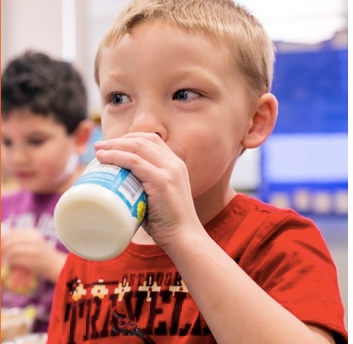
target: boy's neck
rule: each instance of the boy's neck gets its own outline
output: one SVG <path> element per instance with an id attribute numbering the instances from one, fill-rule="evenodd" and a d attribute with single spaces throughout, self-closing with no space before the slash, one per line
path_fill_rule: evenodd
<path id="1" fill-rule="evenodd" d="M 73 173 L 67 178 L 61 184 L 58 188 L 57 193 L 62 193 L 69 189 L 72 185 L 80 176 L 83 172 L 85 168 L 85 166 L 79 165 Z"/>
<path id="2" fill-rule="evenodd" d="M 216 186 L 216 189 L 210 190 L 206 193 L 194 200 L 195 208 L 199 219 L 203 226 L 205 225 L 224 209 L 235 196 L 236 192 L 230 185 L 225 191 L 217 192 L 217 188 L 221 189 L 223 188 Z"/>

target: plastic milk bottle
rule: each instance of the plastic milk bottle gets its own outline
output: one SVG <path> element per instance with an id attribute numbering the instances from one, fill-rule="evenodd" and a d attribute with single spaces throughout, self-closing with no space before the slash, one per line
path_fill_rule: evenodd
<path id="1" fill-rule="evenodd" d="M 147 197 L 139 181 L 127 170 L 114 165 L 100 163 L 97 159 L 93 159 L 72 187 L 63 194 L 56 205 L 54 213 L 54 221 L 59 238 L 69 250 L 81 257 L 89 260 L 100 261 L 112 259 L 124 251 L 131 241 L 134 234 L 145 218 L 147 210 Z"/>

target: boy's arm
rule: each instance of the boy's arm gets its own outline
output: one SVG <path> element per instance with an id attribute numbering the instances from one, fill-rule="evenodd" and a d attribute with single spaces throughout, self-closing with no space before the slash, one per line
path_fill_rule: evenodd
<path id="1" fill-rule="evenodd" d="M 208 235 L 201 225 L 197 230 L 180 231 L 180 234 L 166 250 L 167 254 L 172 259 L 184 280 L 193 298 L 204 317 L 217 342 L 226 344 L 233 343 L 240 343 L 283 344 L 303 344 L 308 343 L 327 344 L 334 343 L 333 337 L 329 332 L 314 326 L 307 326 L 274 300 L 251 279 Z M 219 287 L 219 281 L 228 281 L 222 284 L 221 297 Z M 209 288 L 204 288 L 205 284 Z"/>
<path id="2" fill-rule="evenodd" d="M 48 247 L 48 258 L 47 262 L 48 264 L 43 273 L 48 279 L 54 283 L 56 283 L 57 280 L 64 265 L 67 258 L 67 253 L 64 253 L 54 248 L 50 247 Z"/>
<path id="3" fill-rule="evenodd" d="M 57 280 L 61 270 L 66 260 L 67 254 L 58 250 L 50 245 L 48 243 L 37 230 L 31 229 L 24 229 L 20 230 L 14 230 L 2 237 L 2 253 L 6 259 L 8 264 L 12 266 L 18 266 L 29 270 L 36 274 L 46 278 L 53 282 Z"/>

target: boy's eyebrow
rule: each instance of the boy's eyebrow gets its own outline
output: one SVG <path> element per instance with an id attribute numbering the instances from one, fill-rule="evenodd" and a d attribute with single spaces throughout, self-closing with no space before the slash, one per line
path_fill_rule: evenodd
<path id="1" fill-rule="evenodd" d="M 24 135 L 28 138 L 41 136 L 42 137 L 47 137 L 51 136 L 51 133 L 49 132 L 37 130 L 33 130 L 35 131 L 26 132 Z"/>
<path id="2" fill-rule="evenodd" d="M 49 133 L 39 132 L 30 132 L 32 133 L 28 133 L 27 136 L 51 136 L 47 134 Z"/>

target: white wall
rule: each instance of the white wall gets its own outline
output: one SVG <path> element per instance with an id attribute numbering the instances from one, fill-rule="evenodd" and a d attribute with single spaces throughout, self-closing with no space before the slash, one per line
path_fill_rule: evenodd
<path id="1" fill-rule="evenodd" d="M 2 64 L 6 63 L 8 59 L 30 48 L 40 50 L 48 53 L 56 57 L 60 57 L 62 48 L 61 45 L 61 0 L 2 0 L 2 9 Z"/>

